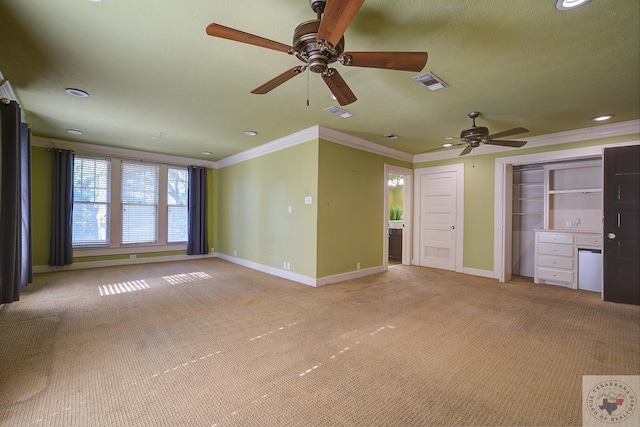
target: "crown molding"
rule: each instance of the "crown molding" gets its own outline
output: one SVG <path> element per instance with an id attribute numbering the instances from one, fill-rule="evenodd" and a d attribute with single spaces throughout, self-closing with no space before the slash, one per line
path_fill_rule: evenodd
<path id="1" fill-rule="evenodd" d="M 42 147 L 52 149 L 65 149 L 73 151 L 80 154 L 102 156 L 134 160 L 141 160 L 162 163 L 179 166 L 203 166 L 209 168 L 216 168 L 215 162 L 199 159 L 176 156 L 109 146 L 42 137 L 36 136 L 32 136 L 31 140 L 32 146 Z"/>
<path id="2" fill-rule="evenodd" d="M 411 163 L 413 162 L 413 155 L 408 153 L 384 146 L 356 137 L 328 128 L 322 126 L 318 126 L 319 130 L 319 137 L 328 141 L 353 148 L 360 150 L 406 162 Z"/>
<path id="3" fill-rule="evenodd" d="M 216 162 L 217 168 L 222 168 L 281 150 L 310 141 L 317 138 L 322 139 L 345 146 L 411 163 L 413 158 L 413 155 L 390 148 L 379 145 L 363 139 L 359 138 L 328 128 L 322 126 L 316 125 L 273 141 L 226 158 Z"/>
<path id="4" fill-rule="evenodd" d="M 318 133 L 317 126 L 313 126 L 275 140 L 220 160 L 216 162 L 216 168 L 221 168 L 229 166 L 281 150 L 292 147 L 299 144 L 305 143 L 318 137 Z"/>
<path id="5" fill-rule="evenodd" d="M 640 120 L 633 120 L 624 122 L 597 126 L 531 137 L 526 139 L 528 142 L 526 147 L 531 148 L 597 139 L 601 138 L 626 135 L 630 135 L 640 133 Z M 413 163 L 429 162 L 439 160 L 455 158 L 459 156 L 459 150 L 455 150 L 451 149 L 438 152 L 417 154 L 413 158 Z M 479 155 L 509 151 L 513 151 L 513 148 L 506 147 L 482 145 L 474 150 L 474 154 Z M 523 137 L 517 140 L 524 140 Z"/>

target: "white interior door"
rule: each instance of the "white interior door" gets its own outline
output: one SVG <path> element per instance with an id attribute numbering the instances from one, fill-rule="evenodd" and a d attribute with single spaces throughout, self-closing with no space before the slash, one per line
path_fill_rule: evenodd
<path id="1" fill-rule="evenodd" d="M 457 236 L 459 232 L 458 227 L 458 177 L 456 171 L 447 171 L 443 172 L 425 173 L 420 174 L 419 207 L 420 234 L 419 239 L 419 264 L 428 267 L 457 271 Z"/>

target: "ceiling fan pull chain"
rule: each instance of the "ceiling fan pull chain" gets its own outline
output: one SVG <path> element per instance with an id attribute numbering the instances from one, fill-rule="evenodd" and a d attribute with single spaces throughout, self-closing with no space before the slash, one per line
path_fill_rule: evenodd
<path id="1" fill-rule="evenodd" d="M 310 73 L 307 73 L 307 97 L 306 104 L 308 108 L 310 105 L 310 99 L 309 101 L 310 95 Z"/>

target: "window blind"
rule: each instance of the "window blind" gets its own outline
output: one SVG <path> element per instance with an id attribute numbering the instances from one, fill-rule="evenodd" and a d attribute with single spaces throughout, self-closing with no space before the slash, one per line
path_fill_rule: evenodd
<path id="1" fill-rule="evenodd" d="M 110 191 L 110 163 L 108 159 L 85 157 L 76 155 L 74 160 L 73 173 L 73 202 L 72 225 L 72 246 L 106 245 L 109 243 L 109 213 Z"/>
<path id="2" fill-rule="evenodd" d="M 153 243 L 157 241 L 157 219 L 158 187 L 159 165 L 123 161 L 122 168 L 122 244 L 137 243 Z"/>

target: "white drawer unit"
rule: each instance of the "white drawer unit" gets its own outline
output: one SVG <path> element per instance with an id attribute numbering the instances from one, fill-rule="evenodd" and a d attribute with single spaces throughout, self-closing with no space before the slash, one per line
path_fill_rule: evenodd
<path id="1" fill-rule="evenodd" d="M 576 237 L 576 245 L 580 248 L 589 248 L 602 249 L 602 238 L 600 235 L 588 234 L 584 234 L 576 234 L 575 239 Z"/>
<path id="2" fill-rule="evenodd" d="M 544 243 L 538 242 L 538 250 L 535 252 L 538 254 L 555 255 L 560 256 L 573 257 L 573 244 L 558 244 Z"/>
<path id="3" fill-rule="evenodd" d="M 600 234 L 584 232 L 559 232 L 555 230 L 535 230 L 535 257 L 534 282 L 562 286 L 577 289 L 578 282 L 577 271 L 578 249 L 590 248 L 595 249 L 601 249 L 602 239 Z"/>

